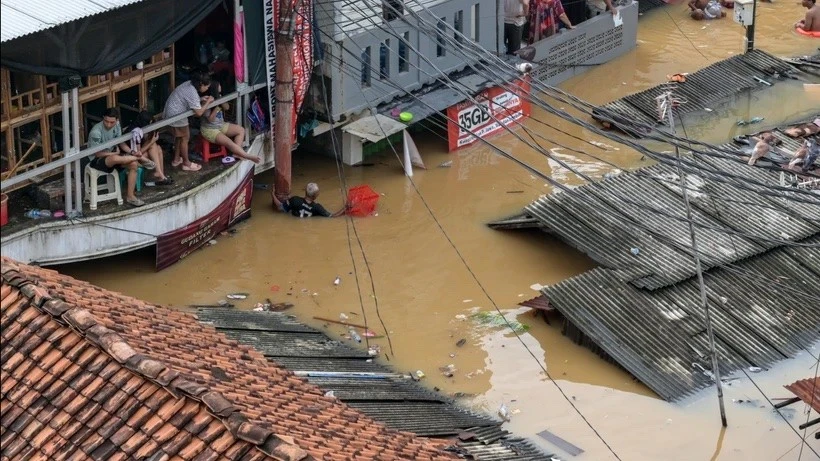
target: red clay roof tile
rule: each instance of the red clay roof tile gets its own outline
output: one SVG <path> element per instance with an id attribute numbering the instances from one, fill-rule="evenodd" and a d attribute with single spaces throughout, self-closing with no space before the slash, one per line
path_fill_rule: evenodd
<path id="1" fill-rule="evenodd" d="M 27 266 L 2 258 L 2 325 L 4 354 L 10 357 L 2 366 L 12 376 L 3 378 L 3 388 L 16 389 L 24 376 L 55 380 L 41 394 L 50 404 L 26 402 L 56 415 L 49 425 L 57 433 L 47 444 L 57 458 L 69 456 L 75 451 L 71 443 L 54 443 L 62 437 L 81 443 L 91 441 L 96 445 L 91 458 L 157 455 L 199 461 L 219 458 L 218 454 L 256 460 L 265 453 L 277 459 L 300 460 L 307 452 L 315 459 L 353 459 L 356 455 L 381 459 L 399 454 L 405 459 L 429 458 L 452 459 L 453 455 L 440 449 L 438 444 L 384 427 L 335 399 L 325 398 L 319 389 L 266 360 L 260 352 L 231 340 L 188 315 L 110 292 L 45 269 Z M 25 392 L 4 393 L 3 400 L 26 397 L 30 384 L 24 383 Z M 34 340 L 28 325 L 41 325 L 45 337 Z M 95 431 L 79 423 L 79 417 L 99 428 Z M 23 439 L 11 432 L 10 443 Z M 31 368 L 35 361 L 45 373 Z M 18 424 L 19 416 L 3 429 Z M 149 439 L 150 433 L 164 444 Z M 105 441 L 97 445 L 97 436 Z"/>

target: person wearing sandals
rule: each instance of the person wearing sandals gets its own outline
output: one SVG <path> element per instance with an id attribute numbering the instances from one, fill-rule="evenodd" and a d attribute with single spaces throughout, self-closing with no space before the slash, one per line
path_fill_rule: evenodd
<path id="1" fill-rule="evenodd" d="M 163 118 L 171 118 L 192 110 L 197 117 L 202 116 L 207 105 L 214 100 L 209 96 L 204 97 L 201 102 L 199 94 L 208 91 L 210 84 L 210 76 L 205 73 L 194 73 L 189 81 L 184 82 L 172 91 L 165 104 Z M 175 167 L 181 166 L 183 171 L 197 171 L 201 169 L 201 165 L 191 162 L 188 156 L 190 134 L 188 117 L 170 124 L 175 140 L 174 158 L 171 165 Z"/>
<path id="2" fill-rule="evenodd" d="M 165 186 L 173 184 L 172 178 L 168 177 L 164 174 L 164 155 L 162 149 L 157 142 L 159 137 L 159 131 L 144 133 L 144 127 L 150 124 L 152 117 L 148 111 L 141 111 L 138 115 L 131 129 L 131 150 L 139 157 L 148 157 L 155 165 L 153 176 L 154 180 L 146 183 L 149 186 Z"/>
<path id="3" fill-rule="evenodd" d="M 149 170 L 153 170 L 156 165 L 149 159 L 138 155 L 124 143 L 118 146 L 113 146 L 110 150 L 106 150 L 95 153 L 89 165 L 93 168 L 106 173 L 117 171 L 127 170 L 126 203 L 136 207 L 144 206 L 144 202 L 135 196 L 137 170 L 140 165 Z M 93 147 L 110 141 L 122 135 L 119 110 L 115 108 L 108 108 L 104 113 L 102 121 L 94 125 L 90 131 L 87 143 L 88 147 Z"/>
<path id="4" fill-rule="evenodd" d="M 233 156 L 248 160 L 258 164 L 262 160 L 257 156 L 251 155 L 244 151 L 242 145 L 245 135 L 245 131 L 243 127 L 225 121 L 223 109 L 228 110 L 228 104 L 222 104 L 206 109 L 201 118 L 200 129 L 200 135 L 211 143 L 226 147 Z M 214 100 L 221 97 L 221 85 L 217 82 L 213 82 L 210 88 L 210 97 Z"/>

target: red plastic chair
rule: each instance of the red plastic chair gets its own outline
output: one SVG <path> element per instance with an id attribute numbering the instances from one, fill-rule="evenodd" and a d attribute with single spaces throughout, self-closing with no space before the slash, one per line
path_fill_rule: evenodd
<path id="1" fill-rule="evenodd" d="M 207 163 L 213 158 L 223 157 L 228 155 L 226 147 L 216 144 L 211 144 L 208 140 L 201 136 L 198 136 L 196 145 L 197 151 L 201 153 L 203 161 Z"/>

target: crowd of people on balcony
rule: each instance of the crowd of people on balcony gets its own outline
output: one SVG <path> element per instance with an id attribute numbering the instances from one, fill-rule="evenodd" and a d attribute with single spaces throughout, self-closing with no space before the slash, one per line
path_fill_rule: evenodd
<path id="1" fill-rule="evenodd" d="M 228 104 L 214 105 L 214 101 L 220 97 L 221 87 L 219 83 L 212 80 L 207 72 L 194 72 L 189 79 L 175 88 L 168 97 L 161 118 L 170 119 L 191 112 L 200 119 L 199 135 L 209 142 L 225 147 L 231 155 L 257 163 L 261 161 L 259 157 L 248 154 L 242 147 L 245 135 L 243 127 L 225 121 L 224 112 L 229 109 Z M 159 141 L 160 131 L 148 132 L 144 130 L 155 117 L 147 111 L 141 111 L 132 126 L 127 127 L 125 133 L 131 132 L 131 140 L 95 153 L 89 164 L 91 168 L 106 173 L 126 171 L 125 202 L 134 207 L 141 207 L 146 203 L 136 196 L 138 175 L 138 168 L 153 171 L 153 176 L 146 184 L 152 186 L 167 186 L 174 183 L 174 179 L 165 174 L 164 165 L 165 156 Z M 168 127 L 174 139 L 174 148 L 171 166 L 187 172 L 198 172 L 203 166 L 192 161 L 189 155 L 191 136 L 188 116 L 170 123 Z M 88 135 L 88 147 L 92 148 L 109 142 L 124 135 L 120 122 L 120 114 L 118 108 L 107 108 L 101 121 L 93 126 Z"/>
<path id="2" fill-rule="evenodd" d="M 628 4 L 631 0 L 567 0 L 563 2 L 559 0 L 504 0 L 504 41 L 507 54 L 516 54 L 524 44 L 529 45 L 552 36 L 562 29 L 574 29 L 576 24 L 603 14 L 610 14 L 614 16 L 618 14 L 618 7 Z"/>

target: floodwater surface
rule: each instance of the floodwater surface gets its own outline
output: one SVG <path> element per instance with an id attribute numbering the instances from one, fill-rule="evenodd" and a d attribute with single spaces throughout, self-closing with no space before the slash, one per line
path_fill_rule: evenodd
<path id="1" fill-rule="evenodd" d="M 238 226 L 238 231 L 158 274 L 153 270 L 153 255 L 147 251 L 58 268 L 65 273 L 138 298 L 175 307 L 215 303 L 236 290 L 252 294 L 236 308 L 249 309 L 264 298 L 296 305 L 288 312 L 344 341 L 345 328 L 313 317 L 339 319 L 341 314 L 387 338 L 374 339 L 391 365 L 404 372 L 422 370 L 426 384 L 448 394 L 465 393 L 464 403 L 494 415 L 503 402 L 511 412 L 510 430 L 528 436 L 548 450 L 557 450 L 534 434 L 547 429 L 586 451 L 575 458 L 559 452 L 563 459 L 594 460 L 615 459 L 590 424 L 623 460 L 798 460 L 800 438 L 790 428 L 806 418 L 802 403 L 787 411 L 788 424 L 773 412 L 763 396 L 742 376 L 725 389 L 729 428 L 721 432 L 714 389 L 675 404 L 665 403 L 625 372 L 562 336 L 557 321 L 550 325 L 517 304 L 538 294 L 530 286 L 554 284 L 595 266 L 587 257 L 538 231 L 493 231 L 485 223 L 516 213 L 541 194 L 554 192 L 552 185 L 481 144 L 448 155 L 445 141 L 431 134 L 415 138 L 428 169 L 417 170 L 412 182 L 404 177 L 395 154 L 390 150 L 367 159 L 374 166 L 343 169 L 348 185 L 368 184 L 381 194 L 377 216 L 354 219 L 355 230 L 347 219 L 297 219 L 272 212 L 266 191 L 255 191 L 252 219 Z M 673 5 L 647 13 L 639 22 L 639 44 L 635 51 L 563 84 L 562 88 L 592 103 L 603 103 L 663 82 L 669 73 L 691 72 L 743 50 L 743 29 L 730 20 L 699 22 L 688 20 L 685 5 Z M 631 169 L 646 164 L 636 152 L 536 109 L 525 127 L 550 141 L 538 140 L 553 156 L 548 159 L 511 134 L 496 136 L 491 142 L 566 186 L 583 184 L 582 176 L 560 165 L 558 159 L 586 177 L 598 178 L 616 168 Z M 731 102 L 689 115 L 684 121 L 690 136 L 721 143 L 740 132 L 734 121 L 765 115 L 763 126 L 793 120 L 820 107 L 797 83 L 785 83 L 763 92 L 741 95 Z M 793 2 L 758 3 L 757 47 L 781 56 L 811 54 L 818 42 L 796 34 L 790 27 L 806 10 Z M 302 153 L 294 157 L 294 194 L 308 182 L 318 182 L 322 191 L 320 201 L 330 210 L 343 204 L 335 162 L 325 155 Z M 771 399 L 791 396 L 781 385 L 810 376 L 813 359 L 807 353 L 753 377 Z M 494 323 L 496 308 L 523 327 L 518 335 Z M 447 377 L 438 369 L 452 364 L 453 377 Z M 257 176 L 257 183 L 271 183 L 271 174 Z M 802 460 L 815 458 L 804 448 Z M 527 140 L 524 128 L 514 132 Z M 450 159 L 451 167 L 437 167 Z"/>

